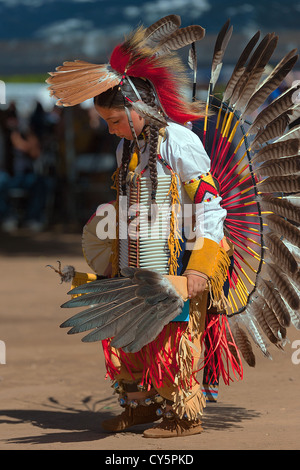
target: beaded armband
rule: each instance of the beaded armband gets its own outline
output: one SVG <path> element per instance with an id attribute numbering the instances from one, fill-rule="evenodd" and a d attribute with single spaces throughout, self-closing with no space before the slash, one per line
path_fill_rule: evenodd
<path id="1" fill-rule="evenodd" d="M 208 202 L 215 198 L 219 196 L 216 182 L 212 175 L 208 172 L 188 181 L 183 183 L 185 189 L 192 202 L 196 204 L 204 202 Z"/>

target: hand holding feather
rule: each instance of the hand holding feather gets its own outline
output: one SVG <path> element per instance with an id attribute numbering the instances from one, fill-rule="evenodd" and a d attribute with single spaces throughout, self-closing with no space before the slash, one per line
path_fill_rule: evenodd
<path id="1" fill-rule="evenodd" d="M 188 299 L 187 282 L 186 277 L 165 276 L 153 271 L 136 268 L 126 268 L 122 270 L 122 277 L 98 280 L 82 285 L 71 290 L 69 294 L 77 296 L 63 304 L 62 308 L 79 307 L 88 307 L 64 322 L 60 327 L 71 327 L 67 334 L 80 333 L 89 330 L 93 330 L 81 340 L 85 342 L 98 341 L 113 337 L 112 345 L 122 349 L 126 352 L 136 352 L 144 346 L 155 339 L 165 326 L 182 312 L 184 301 Z"/>

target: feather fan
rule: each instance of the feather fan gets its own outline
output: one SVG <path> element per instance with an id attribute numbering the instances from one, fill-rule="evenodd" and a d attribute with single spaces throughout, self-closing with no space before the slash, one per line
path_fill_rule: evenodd
<path id="1" fill-rule="evenodd" d="M 81 333 L 88 330 L 93 330 L 81 340 L 85 342 L 98 341 L 114 337 L 114 344 L 128 352 L 136 352 L 157 337 L 163 327 L 181 313 L 185 301 L 177 292 L 169 280 L 165 277 L 156 272 L 143 269 L 126 268 L 121 273 L 125 277 L 94 281 L 73 289 L 68 293 L 72 295 L 85 294 L 74 298 L 63 304 L 63 308 L 90 306 L 90 308 L 78 313 L 61 324 L 61 327 L 71 327 L 68 334 Z"/>

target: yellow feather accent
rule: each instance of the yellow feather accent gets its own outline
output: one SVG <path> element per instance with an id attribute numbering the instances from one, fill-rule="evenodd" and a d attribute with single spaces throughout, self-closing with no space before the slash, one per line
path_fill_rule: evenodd
<path id="1" fill-rule="evenodd" d="M 128 169 L 129 171 L 133 171 L 135 170 L 137 166 L 139 161 L 139 157 L 137 152 L 135 151 L 132 156 L 129 164 Z"/>
<path id="2" fill-rule="evenodd" d="M 72 284 L 71 287 L 72 289 L 86 283 L 93 281 L 97 279 L 97 275 L 93 273 L 86 273 L 76 272 L 75 275 L 72 280 Z M 76 295 L 72 295 L 71 298 L 73 298 L 77 297 L 83 294 L 80 294 Z"/>

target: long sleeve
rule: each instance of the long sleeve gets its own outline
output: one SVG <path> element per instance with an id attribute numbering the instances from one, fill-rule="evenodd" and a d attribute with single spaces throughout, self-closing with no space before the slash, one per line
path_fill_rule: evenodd
<path id="1" fill-rule="evenodd" d="M 199 137 L 191 131 L 182 126 L 171 124 L 171 132 L 167 132 L 167 137 L 163 145 L 161 146 L 162 154 L 179 177 L 184 189 L 189 198 L 184 200 L 188 203 L 195 204 L 196 210 L 196 234 L 197 238 L 205 237 L 219 243 L 224 236 L 223 227 L 227 212 L 220 206 L 221 198 L 218 194 L 216 186 L 213 179 L 210 174 L 210 160 Z"/>
<path id="2" fill-rule="evenodd" d="M 224 231 L 223 226 L 227 211 L 220 206 L 221 199 L 215 182 L 210 172 L 210 160 L 198 136 L 188 129 L 182 126 L 171 124 L 167 131 L 167 136 L 162 149 L 163 156 L 169 162 L 172 169 L 176 172 L 180 179 L 185 192 L 188 196 L 188 203 L 195 205 L 196 227 L 196 241 L 192 249 L 192 252 L 188 266 L 189 269 L 200 271 L 212 277 L 220 265 L 220 258 L 225 258 L 225 270 L 228 264 L 224 250 L 219 246 L 224 236 Z"/>

